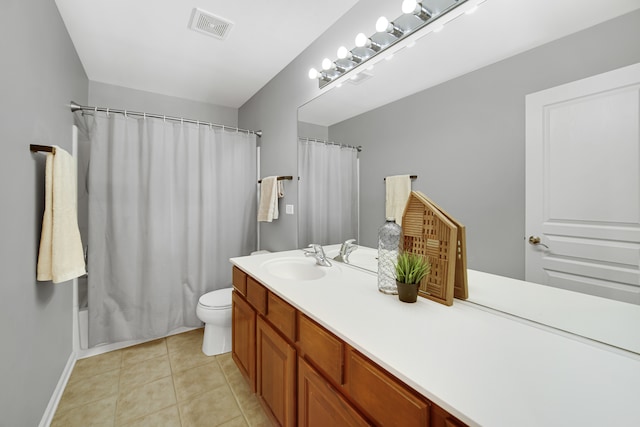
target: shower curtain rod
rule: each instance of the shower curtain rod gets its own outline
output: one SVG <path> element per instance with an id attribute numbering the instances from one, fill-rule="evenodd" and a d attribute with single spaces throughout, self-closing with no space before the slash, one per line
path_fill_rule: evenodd
<path id="1" fill-rule="evenodd" d="M 343 147 L 353 148 L 360 152 L 363 150 L 362 146 L 354 146 L 328 141 L 312 138 L 301 137 L 300 140 L 304 140 L 306 141 L 322 143 L 330 145 L 337 145 Z"/>
<path id="2" fill-rule="evenodd" d="M 83 106 L 73 101 L 69 105 L 72 112 L 79 111 L 92 111 L 97 112 L 97 111 L 109 113 L 118 113 L 126 115 L 124 116 L 131 115 L 145 117 L 157 118 L 165 120 L 169 120 L 216 127 L 224 129 L 233 130 L 240 132 L 246 132 L 249 134 L 254 134 L 259 137 L 263 136 L 261 130 L 256 131 L 250 130 L 208 122 L 171 116 L 157 114 L 115 109 L 100 107 Z"/>

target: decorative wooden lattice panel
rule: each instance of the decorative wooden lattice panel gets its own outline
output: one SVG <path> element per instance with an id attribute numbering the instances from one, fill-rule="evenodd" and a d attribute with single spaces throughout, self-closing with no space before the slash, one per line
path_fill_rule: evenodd
<path id="1" fill-rule="evenodd" d="M 422 193 L 417 191 L 417 196 L 431 204 L 450 220 L 457 228 L 457 237 L 456 260 L 455 272 L 454 291 L 454 298 L 465 300 L 468 298 L 467 267 L 466 252 L 466 227 L 450 215 L 432 200 L 430 199 Z"/>
<path id="2" fill-rule="evenodd" d="M 426 256 L 431 264 L 431 272 L 420 284 L 419 295 L 446 305 L 452 305 L 454 292 L 455 270 L 457 247 L 457 227 L 451 221 L 426 199 L 421 197 L 419 193 L 412 192 L 407 202 L 402 220 L 403 238 L 403 250 Z"/>

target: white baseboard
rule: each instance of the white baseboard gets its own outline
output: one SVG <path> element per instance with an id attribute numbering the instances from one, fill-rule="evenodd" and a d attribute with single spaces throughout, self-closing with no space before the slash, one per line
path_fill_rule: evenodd
<path id="1" fill-rule="evenodd" d="M 51 397 L 48 405 L 40 422 L 39 427 L 49 427 L 52 421 L 65 388 L 67 384 L 74 367 L 77 360 L 76 353 L 72 352 L 63 371 L 56 387 Z"/>

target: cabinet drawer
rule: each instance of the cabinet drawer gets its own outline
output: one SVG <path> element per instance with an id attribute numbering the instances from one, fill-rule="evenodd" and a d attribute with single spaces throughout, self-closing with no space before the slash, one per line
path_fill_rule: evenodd
<path id="1" fill-rule="evenodd" d="M 273 325 L 279 331 L 291 342 L 295 342 L 296 332 L 296 328 L 295 324 L 296 318 L 296 309 L 292 306 L 280 298 L 270 292 L 268 293 L 267 318 Z"/>
<path id="2" fill-rule="evenodd" d="M 247 300 L 260 314 L 264 315 L 266 314 L 267 294 L 267 289 L 259 283 L 252 278 L 253 277 L 247 276 L 247 285 L 246 296 Z"/>
<path id="3" fill-rule="evenodd" d="M 234 287 L 238 292 L 244 296 L 246 296 L 247 288 L 247 274 L 235 266 L 233 266 L 232 271 L 232 282 Z"/>
<path id="4" fill-rule="evenodd" d="M 343 345 L 342 341 L 307 317 L 303 315 L 299 315 L 299 343 L 301 352 L 306 359 L 311 361 L 320 370 L 332 381 L 338 385 L 342 385 L 343 355 Z"/>
<path id="5" fill-rule="evenodd" d="M 345 385 L 349 395 L 357 406 L 379 425 L 390 426 L 400 426 L 404 427 L 417 426 L 424 427 L 429 425 L 429 405 L 426 400 L 420 397 L 382 369 L 349 347 L 346 352 Z"/>

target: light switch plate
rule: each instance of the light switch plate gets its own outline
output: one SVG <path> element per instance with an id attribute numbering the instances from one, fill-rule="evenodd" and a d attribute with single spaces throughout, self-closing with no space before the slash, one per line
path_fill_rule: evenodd
<path id="1" fill-rule="evenodd" d="M 286 206 L 286 214 L 294 215 L 294 205 L 288 204 Z"/>

